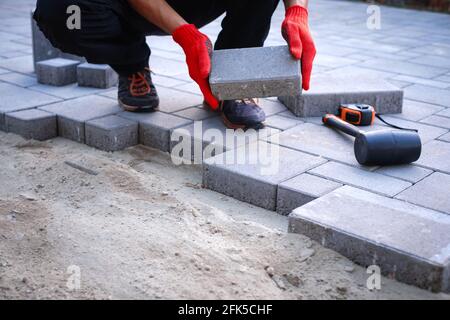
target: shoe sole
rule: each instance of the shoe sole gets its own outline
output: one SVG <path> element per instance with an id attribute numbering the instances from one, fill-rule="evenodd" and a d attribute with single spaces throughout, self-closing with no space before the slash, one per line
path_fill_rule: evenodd
<path id="1" fill-rule="evenodd" d="M 159 109 L 159 100 L 156 101 L 156 105 L 138 106 L 134 106 L 128 105 L 124 103 L 119 99 L 118 100 L 119 104 L 125 111 L 134 112 L 145 111 L 149 112 L 154 111 L 158 111 Z"/>

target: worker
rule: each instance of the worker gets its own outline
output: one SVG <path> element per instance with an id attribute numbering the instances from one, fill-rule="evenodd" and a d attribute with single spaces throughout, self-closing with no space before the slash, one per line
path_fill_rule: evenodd
<path id="1" fill-rule="evenodd" d="M 110 65 L 119 75 L 118 98 L 120 104 L 126 111 L 154 111 L 159 106 L 159 98 L 152 79 L 149 61 L 151 51 L 146 42 L 146 36 L 155 35 L 171 35 L 174 41 L 180 45 L 184 51 L 190 76 L 198 85 L 204 97 L 205 105 L 220 112 L 227 127 L 234 129 L 241 128 L 261 128 L 265 119 L 265 114 L 255 99 L 232 100 L 218 101 L 211 91 L 208 80 L 211 67 L 210 58 L 213 48 L 208 36 L 197 30 L 225 14 L 222 23 L 222 27 L 214 46 L 214 50 L 256 47 L 262 47 L 269 33 L 272 16 L 280 0 L 38 0 L 34 18 L 42 31 L 54 46 L 65 52 L 85 57 L 89 63 Z M 284 0 L 285 18 L 281 27 L 282 35 L 287 42 L 293 58 L 302 60 L 303 89 L 308 91 L 313 61 L 316 51 L 308 26 L 307 0 Z M 68 7 L 78 6 L 80 13 L 80 23 L 79 28 L 68 27 Z"/>

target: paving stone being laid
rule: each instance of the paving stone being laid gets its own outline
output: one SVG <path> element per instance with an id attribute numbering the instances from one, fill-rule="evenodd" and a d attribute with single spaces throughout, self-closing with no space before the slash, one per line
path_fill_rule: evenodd
<path id="1" fill-rule="evenodd" d="M 342 184 L 305 173 L 283 182 L 278 185 L 277 198 L 277 204 L 276 209 L 279 214 L 287 215 L 297 208 L 326 194 L 342 186 Z"/>
<path id="2" fill-rule="evenodd" d="M 424 145 L 422 149 L 422 154 L 420 158 L 416 163 L 416 164 L 432 170 L 439 171 L 450 174 L 450 143 L 442 141 L 434 140 Z"/>
<path id="3" fill-rule="evenodd" d="M 418 121 L 439 112 L 445 108 L 431 104 L 421 102 L 412 100 L 404 99 L 402 113 L 390 115 L 393 117 L 400 118 L 405 120 L 414 121 Z"/>
<path id="4" fill-rule="evenodd" d="M 309 171 L 310 174 L 313 174 L 323 178 L 332 180 L 344 184 L 349 185 L 386 196 L 392 197 L 396 195 L 411 186 L 411 183 L 385 175 L 382 175 L 378 173 L 365 170 L 339 163 L 330 161 L 330 162 L 324 164 Z"/>
<path id="5" fill-rule="evenodd" d="M 86 144 L 104 151 L 118 151 L 138 144 L 138 122 L 129 120 L 115 115 L 109 116 L 92 120 L 86 122 L 85 126 Z"/>
<path id="6" fill-rule="evenodd" d="M 40 109 L 57 115 L 58 127 L 59 136 L 82 143 L 85 143 L 85 122 L 91 120 L 120 112 L 121 109 L 116 102 L 108 98 L 94 95 L 79 98 L 58 103 L 42 107 Z"/>
<path id="7" fill-rule="evenodd" d="M 414 165 L 406 164 L 408 165 L 402 165 L 382 167 L 376 170 L 375 172 L 378 173 L 396 178 L 411 182 L 411 183 L 415 183 L 421 180 L 432 173 L 432 170 L 427 169 Z"/>
<path id="8" fill-rule="evenodd" d="M 170 152 L 171 135 L 174 130 L 183 126 L 189 125 L 193 121 L 173 115 L 161 112 L 145 113 L 140 113 L 122 112 L 117 115 L 119 116 L 139 123 L 139 143 L 154 148 L 158 149 L 164 152 Z"/>
<path id="9" fill-rule="evenodd" d="M 287 46 L 278 46 L 276 47 L 250 48 L 214 51 L 212 56 L 210 82 L 212 92 L 219 100 L 249 98 L 254 98 L 297 95 L 301 94 L 301 85 L 300 62 L 292 58 Z"/>
<path id="10" fill-rule="evenodd" d="M 10 112 L 18 111 L 28 109 L 38 106 L 47 104 L 59 101 L 60 99 L 51 96 L 26 89 L 13 85 L 5 83 L 0 83 L 0 130 L 5 131 L 5 113 Z"/>
<path id="11" fill-rule="evenodd" d="M 318 157 L 259 141 L 242 146 L 238 148 L 205 160 L 203 164 L 203 185 L 207 188 L 246 202 L 274 211 L 276 210 L 277 192 L 278 184 L 302 173 L 325 162 L 325 160 Z"/>
<path id="12" fill-rule="evenodd" d="M 157 91 L 160 99 L 159 110 L 166 113 L 171 113 L 175 112 L 195 106 L 199 106 L 203 104 L 203 98 L 202 96 L 169 88 L 159 87 L 158 86 Z"/>
<path id="13" fill-rule="evenodd" d="M 77 82 L 77 67 L 80 62 L 78 61 L 60 58 L 52 59 L 41 61 L 36 64 L 36 69 L 37 79 L 39 83 L 57 86 L 62 86 Z"/>
<path id="14" fill-rule="evenodd" d="M 337 113 L 339 105 L 343 103 L 363 103 L 375 106 L 379 114 L 400 113 L 402 110 L 403 91 L 399 89 L 386 81 L 374 76 L 367 74 L 355 73 L 357 74 L 334 72 L 326 72 L 311 76 L 311 89 L 301 95 L 293 96 L 281 96 L 280 99 L 294 114 L 300 117 L 307 117 L 322 116 L 327 113 Z"/>
<path id="15" fill-rule="evenodd" d="M 29 109 L 27 110 L 19 111 L 11 113 L 7 113 L 5 116 L 5 121 L 6 131 L 18 134 L 27 139 L 32 139 L 42 141 L 57 137 L 57 123 L 55 115 L 38 109 Z"/>
<path id="16" fill-rule="evenodd" d="M 429 103 L 445 107 L 450 107 L 450 90 L 442 89 L 416 84 L 415 85 L 409 86 L 404 89 L 405 98 Z"/>
<path id="17" fill-rule="evenodd" d="M 432 115 L 420 121 L 420 122 L 443 128 L 450 129 L 450 118 L 437 115 Z"/>
<path id="18" fill-rule="evenodd" d="M 79 86 L 86 87 L 90 87 L 106 89 L 116 85 L 118 81 L 118 76 L 116 72 L 108 65 L 100 64 L 102 65 L 97 64 L 83 63 L 77 66 L 77 81 Z"/>
<path id="19" fill-rule="evenodd" d="M 278 115 L 274 115 L 267 118 L 266 119 L 265 124 L 270 127 L 281 130 L 283 131 L 293 127 L 302 123 L 304 123 L 300 120 L 299 120 L 282 116 Z"/>
<path id="20" fill-rule="evenodd" d="M 201 164 L 203 159 L 216 155 L 243 145 L 257 141 L 259 139 L 265 139 L 279 132 L 279 130 L 267 127 L 258 131 L 250 129 L 246 131 L 227 129 L 220 117 L 214 117 L 204 120 L 195 122 L 183 127 L 174 130 L 171 145 L 171 152 L 178 157 L 188 161 L 192 161 L 196 164 Z"/>
<path id="21" fill-rule="evenodd" d="M 430 175 L 396 196 L 396 198 L 424 207 L 443 212 L 450 215 L 450 175 L 438 172 L 435 172 Z"/>
<path id="22" fill-rule="evenodd" d="M 402 201 L 385 197 L 348 186 L 344 186 L 295 210 L 289 217 L 289 231 L 306 235 L 326 247 L 336 251 L 364 267 L 375 265 L 379 266 L 382 273 L 399 281 L 435 291 L 450 291 L 448 271 L 450 255 L 449 248 L 450 243 L 450 216 L 433 210 L 421 207 Z"/>

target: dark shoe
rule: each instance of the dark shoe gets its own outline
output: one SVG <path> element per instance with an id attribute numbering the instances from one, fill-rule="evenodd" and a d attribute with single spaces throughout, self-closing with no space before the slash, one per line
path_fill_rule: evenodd
<path id="1" fill-rule="evenodd" d="M 260 129 L 264 127 L 264 121 L 266 120 L 266 116 L 264 112 L 254 99 L 245 99 L 241 100 L 229 100 L 221 101 L 220 108 L 222 118 L 226 126 L 231 129 Z"/>
<path id="2" fill-rule="evenodd" d="M 127 111 L 135 112 L 142 111 L 153 111 L 157 109 L 159 105 L 159 98 L 155 87 L 152 81 L 150 69 L 146 68 L 142 71 L 131 75 L 127 77 L 123 76 L 119 76 L 119 89 L 118 96 L 119 104 Z"/>

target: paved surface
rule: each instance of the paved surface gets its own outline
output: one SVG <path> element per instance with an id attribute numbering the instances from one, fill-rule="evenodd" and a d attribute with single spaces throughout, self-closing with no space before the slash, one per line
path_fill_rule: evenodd
<path id="1" fill-rule="evenodd" d="M 311 25 L 318 52 L 313 73 L 312 88 L 316 80 L 326 78 L 326 74 L 365 74 L 385 80 L 404 90 L 403 113 L 392 115 L 388 119 L 402 126 L 418 128 L 424 145 L 422 158 L 413 165 L 384 168 L 359 166 L 353 158 L 351 139 L 321 126 L 319 118 L 297 118 L 275 99 L 262 100 L 262 105 L 269 117 L 267 123 L 274 130 L 268 130 L 267 142 L 278 138 L 285 153 L 291 155 L 284 161 L 290 165 L 282 168 L 282 176 L 272 177 L 248 176 L 248 170 L 237 167 L 215 166 L 208 161 L 207 183 L 224 193 L 287 214 L 296 206 L 311 201 L 306 213 L 300 211 L 290 217 L 294 226 L 321 205 L 313 205 L 328 194 L 330 199 L 342 197 L 351 190 L 369 191 L 372 196 L 357 203 L 364 209 L 364 201 L 376 203 L 384 218 L 372 226 L 378 236 L 389 226 L 383 240 L 389 250 L 379 250 L 374 253 L 396 251 L 395 259 L 411 257 L 417 249 L 407 242 L 408 237 L 394 237 L 397 232 L 415 231 L 406 234 L 434 243 L 432 253 L 439 256 L 439 263 L 448 268 L 449 244 L 438 222 L 446 220 L 450 211 L 450 15 L 381 7 L 381 30 L 371 30 L 366 27 L 367 4 L 342 1 L 313 1 L 310 9 Z M 138 116 L 120 112 L 116 103 L 116 88 L 105 90 L 79 87 L 75 84 L 59 87 L 38 84 L 34 72 L 31 45 L 31 30 L 29 14 L 35 2 L 31 0 L 3 0 L 0 5 L 0 129 L 5 130 L 5 114 L 33 108 L 38 108 L 57 114 L 59 135 L 85 143 L 85 123 L 106 116 L 114 120 L 110 128 L 117 128 L 116 123 L 125 124 L 131 128 L 139 127 L 139 142 L 167 151 L 173 150 L 169 134 L 184 129 L 179 136 L 194 129 L 194 120 L 205 120 L 205 125 L 218 127 L 219 131 L 225 130 L 216 115 L 200 107 L 202 99 L 196 86 L 190 81 L 182 52 L 170 37 L 151 37 L 147 39 L 153 51 L 150 63 L 161 98 L 161 112 L 152 115 Z M 448 290 L 441 278 L 449 273 L 438 268 L 428 280 L 421 276 L 414 283 L 414 275 L 401 276 L 414 262 L 398 265 L 385 253 L 386 259 L 376 260 L 380 265 L 399 270 L 399 279 L 435 290 Z M 284 11 L 280 7 L 274 16 L 272 29 L 265 45 L 272 46 L 285 44 L 279 33 Z M 408 222 L 390 225 L 389 214 L 400 214 L 394 221 L 410 209 L 413 205 L 415 215 L 422 219 L 410 218 L 411 223 L 425 221 L 421 230 L 409 229 Z M 369 245 L 378 239 L 363 226 L 359 225 L 346 234 L 345 242 L 364 238 Z M 431 259 L 423 253 L 424 259 L 412 267 L 422 270 L 415 275 L 420 275 L 438 261 L 434 255 Z M 332 230 L 341 228 L 339 221 L 331 219 L 332 210 L 320 217 Z M 216 21 L 202 30 L 214 40 L 220 29 L 220 21 Z M 118 142 L 107 131 L 104 140 L 92 144 L 98 146 L 106 145 L 113 150 L 117 147 L 109 141 Z M 249 196 L 242 187 L 264 189 L 265 194 Z M 353 209 L 343 203 L 338 207 L 342 214 Z M 234 191 L 219 182 L 218 178 L 236 186 Z M 199 148 L 206 148 L 210 141 L 205 136 Z M 342 242 L 332 247 L 345 254 Z M 314 236 L 321 233 L 318 228 L 315 233 L 308 230 L 300 231 Z M 103 133 L 110 121 L 100 122 Z M 404 208 L 396 211 L 387 209 L 390 205 Z M 367 256 L 359 256 L 357 260 L 366 264 Z M 123 145 L 137 143 L 133 136 Z M 110 115 L 114 114 L 129 120 L 124 122 Z M 384 128 L 380 122 L 369 130 Z M 374 218 L 367 211 L 367 224 Z M 300 166 L 296 166 L 294 155 L 298 155 Z M 441 230 L 433 235 L 432 228 Z M 212 155 L 228 150 L 223 148 Z M 446 222 L 441 227 L 449 229 Z"/>

